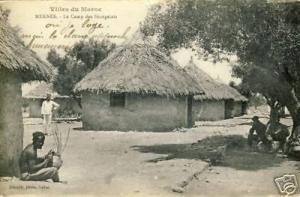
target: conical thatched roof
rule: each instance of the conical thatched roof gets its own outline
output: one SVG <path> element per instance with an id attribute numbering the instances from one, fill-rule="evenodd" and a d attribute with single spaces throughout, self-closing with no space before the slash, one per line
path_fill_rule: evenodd
<path id="1" fill-rule="evenodd" d="M 23 81 L 36 80 L 49 80 L 52 73 L 52 69 L 50 65 L 44 62 L 32 51 L 24 46 L 24 44 L 16 34 L 13 29 L 9 26 L 6 20 L 0 14 L 0 71 L 3 72 L 3 71 L 17 73 L 21 74 Z"/>
<path id="2" fill-rule="evenodd" d="M 66 96 L 58 94 L 55 90 L 54 92 L 53 84 L 52 83 L 40 82 L 39 84 L 30 91 L 26 93 L 25 93 L 21 96 L 25 98 L 38 99 L 42 99 L 46 98 L 46 94 L 51 94 L 52 98 L 67 98 L 70 96 Z"/>
<path id="3" fill-rule="evenodd" d="M 189 75 L 195 80 L 197 81 L 197 84 L 201 86 L 204 91 L 205 94 L 201 95 L 195 95 L 194 98 L 196 100 L 227 100 L 231 99 L 237 101 L 247 101 L 247 99 L 236 90 L 228 85 L 218 82 L 211 77 L 206 73 L 195 65 L 192 59 L 191 60 L 188 65 L 184 68 Z"/>
<path id="4" fill-rule="evenodd" d="M 159 95 L 175 96 L 176 95 L 203 94 L 203 90 L 197 84 L 180 66 L 148 42 L 143 41 L 140 39 L 139 41 L 129 42 L 116 49 L 90 73 L 86 75 L 86 77 L 75 86 L 75 91 L 90 91 L 98 93 L 101 92 L 123 92 L 147 94 L 153 93 Z"/>

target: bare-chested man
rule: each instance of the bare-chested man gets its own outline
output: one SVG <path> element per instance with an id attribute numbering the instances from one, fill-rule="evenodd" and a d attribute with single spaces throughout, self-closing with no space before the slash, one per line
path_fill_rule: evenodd
<path id="1" fill-rule="evenodd" d="M 45 137 L 44 133 L 38 131 L 33 133 L 33 143 L 26 146 L 21 155 L 20 160 L 21 180 L 28 181 L 44 181 L 50 179 L 51 179 L 55 182 L 59 182 L 58 169 L 54 167 L 50 167 L 52 162 L 53 152 L 54 151 L 50 151 L 47 155 L 42 158 L 38 158 L 37 155 L 37 149 L 41 149 L 44 144 Z"/>
<path id="2" fill-rule="evenodd" d="M 259 121 L 259 117 L 258 116 L 254 116 L 252 119 L 253 123 L 251 128 L 249 131 L 248 140 L 248 144 L 251 149 L 254 142 L 255 143 L 255 147 L 259 142 L 262 142 L 266 148 L 270 148 L 270 143 L 268 139 L 267 140 L 266 131 L 266 127 L 263 123 Z"/>

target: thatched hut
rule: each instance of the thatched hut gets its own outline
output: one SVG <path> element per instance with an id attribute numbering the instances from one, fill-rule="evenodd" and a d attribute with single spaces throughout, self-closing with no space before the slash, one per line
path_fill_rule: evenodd
<path id="1" fill-rule="evenodd" d="M 113 52 L 80 82 L 76 85 L 75 90 L 82 92 L 82 105 L 83 109 L 82 116 L 83 126 L 85 129 L 102 130 L 136 130 L 167 131 L 179 127 L 189 127 L 193 125 L 192 118 L 192 95 L 203 93 L 202 89 L 195 83 L 180 66 L 152 45 L 140 40 L 122 45 Z"/>
<path id="2" fill-rule="evenodd" d="M 71 97 L 66 95 L 61 95 L 56 92 L 53 87 L 53 83 L 40 82 L 35 88 L 28 92 L 23 94 L 22 96 L 23 100 L 23 106 L 26 106 L 26 110 L 29 114 L 29 117 L 35 118 L 37 117 L 41 117 L 41 109 L 42 103 L 45 99 L 46 97 L 46 93 L 50 93 L 52 95 L 52 99 L 61 106 L 59 108 L 58 110 L 59 116 L 69 117 L 73 116 L 77 114 L 81 114 L 81 109 L 77 101 Z M 81 98 L 76 98 L 79 99 Z"/>
<path id="3" fill-rule="evenodd" d="M 195 65 L 192 58 L 188 65 L 184 68 L 191 77 L 198 82 L 196 83 L 201 86 L 205 94 L 201 95 L 195 95 L 193 105 L 193 118 L 196 120 L 220 120 L 233 117 L 242 115 L 245 110 L 247 99 L 243 96 L 235 89 L 225 84 L 218 82 L 211 77 L 206 73 Z"/>
<path id="4" fill-rule="evenodd" d="M 51 67 L 38 58 L 38 56 L 32 51 L 25 47 L 12 28 L 7 23 L 7 21 L 0 12 L 0 176 L 9 176 L 18 175 L 19 172 L 18 159 L 23 147 L 23 125 L 21 109 L 22 100 L 21 95 L 21 82 L 25 82 L 31 80 L 49 80 L 52 72 Z"/>

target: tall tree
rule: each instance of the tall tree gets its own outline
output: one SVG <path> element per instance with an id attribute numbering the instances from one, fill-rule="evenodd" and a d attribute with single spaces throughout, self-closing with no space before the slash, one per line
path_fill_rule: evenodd
<path id="1" fill-rule="evenodd" d="M 91 39 L 88 41 L 81 41 L 75 44 L 70 50 L 66 51 L 66 54 L 62 57 L 54 50 L 50 50 L 46 59 L 57 68 L 57 74 L 53 82 L 54 88 L 59 94 L 66 95 L 73 95 L 73 89 L 76 83 L 80 81 L 85 75 L 96 67 L 99 63 L 101 61 L 106 58 L 109 53 L 115 48 L 115 44 L 112 43 L 106 40 L 98 41 Z"/>
<path id="2" fill-rule="evenodd" d="M 146 35 L 151 36 L 156 35 L 160 46 L 170 51 L 177 48 L 184 47 L 190 47 L 196 49 L 201 57 L 211 57 L 217 61 L 221 61 L 228 55 L 235 55 L 239 58 L 233 69 L 234 75 L 242 79 L 242 83 L 249 87 L 253 92 L 259 92 L 272 100 L 276 103 L 287 106 L 293 118 L 294 126 L 300 125 L 299 103 L 300 95 L 300 30 L 300 3 L 274 3 L 264 0 L 176 0 L 174 1 L 169 1 L 163 5 L 158 5 L 153 8 L 142 25 L 142 30 Z"/>

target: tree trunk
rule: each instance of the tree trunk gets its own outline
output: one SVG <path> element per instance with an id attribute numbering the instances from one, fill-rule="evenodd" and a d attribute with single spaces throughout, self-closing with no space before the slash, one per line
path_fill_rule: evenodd
<path id="1" fill-rule="evenodd" d="M 271 110 L 270 111 L 270 122 L 272 123 L 276 122 L 279 118 L 279 112 L 277 107 L 275 106 L 270 106 Z"/>
<path id="2" fill-rule="evenodd" d="M 281 106 L 279 102 L 272 98 L 265 97 L 267 98 L 267 104 L 268 104 L 270 108 L 270 112 L 269 117 L 270 117 L 269 122 L 272 124 L 280 120 L 280 115 L 279 111 Z"/>
<path id="3" fill-rule="evenodd" d="M 294 91 L 291 91 L 291 94 L 286 96 L 286 106 L 289 111 L 293 121 L 292 135 L 290 135 L 294 137 L 294 131 L 296 127 L 300 125 L 300 107 L 299 109 L 300 103 L 295 94 Z"/>
<path id="4" fill-rule="evenodd" d="M 21 84 L 19 79 L 7 73 L 0 73 L 0 176 L 19 176 L 19 157 L 21 153 L 23 146 L 23 124 L 21 108 L 22 103 L 21 100 Z"/>

